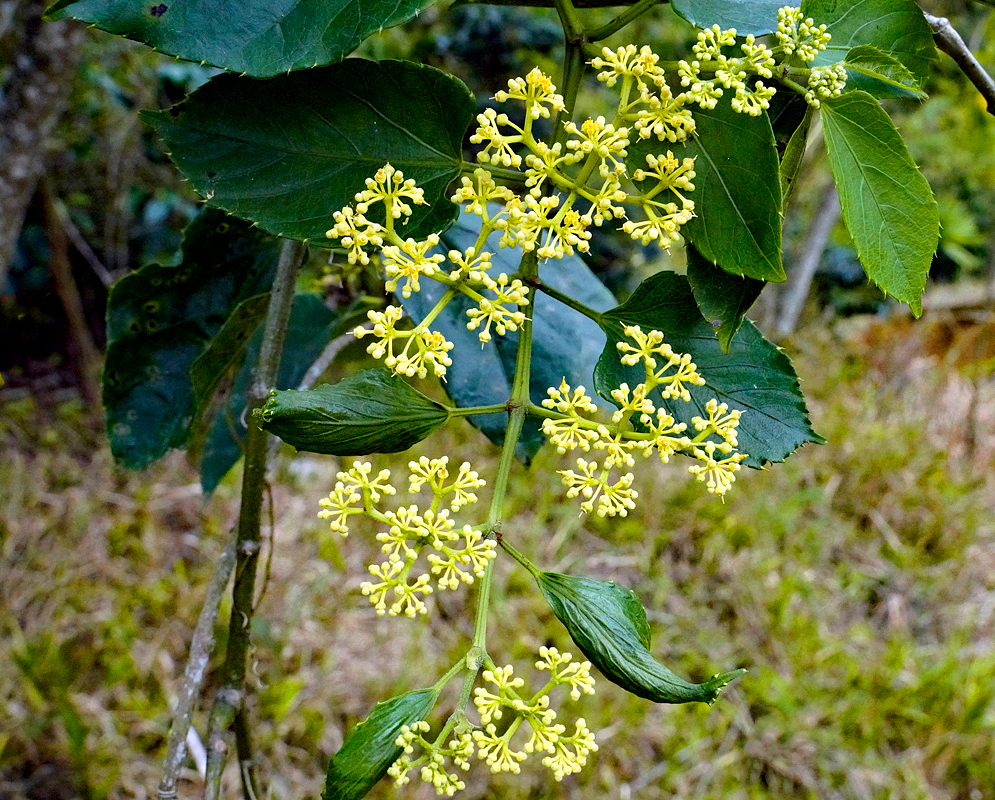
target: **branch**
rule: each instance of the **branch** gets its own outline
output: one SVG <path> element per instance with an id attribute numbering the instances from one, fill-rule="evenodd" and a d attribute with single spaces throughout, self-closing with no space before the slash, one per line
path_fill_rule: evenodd
<path id="1" fill-rule="evenodd" d="M 297 272 L 305 253 L 305 246 L 299 242 L 285 239 L 283 245 L 270 299 L 258 364 L 248 391 L 247 433 L 245 443 L 243 477 L 237 539 L 235 576 L 232 594 L 233 599 L 222 685 L 217 694 L 211 716 L 211 728 L 208 738 L 208 766 L 204 797 L 208 800 L 220 797 L 220 781 L 229 748 L 229 730 L 239 717 L 243 709 L 247 655 L 249 650 L 258 558 L 261 547 L 261 517 L 267 465 L 267 434 L 261 428 L 253 411 L 264 404 L 277 377 L 293 299 Z M 245 752 L 246 738 L 240 732 L 237 738 L 240 765 L 243 770 L 243 794 L 250 799 L 254 793 L 255 781 L 251 773 L 252 754 Z"/>
<path id="2" fill-rule="evenodd" d="M 235 541 L 234 535 L 217 561 L 190 645 L 190 651 L 182 685 L 174 714 L 163 771 L 157 792 L 159 800 L 175 800 L 177 796 L 176 786 L 178 773 L 186 752 L 186 739 L 194 709 L 196 699 L 199 694 L 214 645 L 213 631 L 222 597 L 232 572 L 235 560 Z"/>
<path id="3" fill-rule="evenodd" d="M 971 52 L 961 37 L 946 18 L 937 17 L 924 12 L 925 19 L 933 30 L 935 39 L 939 49 L 951 56 L 964 73 L 975 86 L 986 101 L 988 113 L 995 115 L 995 81 L 985 70 Z"/>
<path id="4" fill-rule="evenodd" d="M 790 274 L 790 282 L 777 325 L 777 335 L 784 337 L 793 333 L 809 293 L 810 286 L 831 233 L 841 213 L 839 198 L 835 185 L 830 183 L 823 192 L 822 202 L 814 219 L 797 266 Z"/>

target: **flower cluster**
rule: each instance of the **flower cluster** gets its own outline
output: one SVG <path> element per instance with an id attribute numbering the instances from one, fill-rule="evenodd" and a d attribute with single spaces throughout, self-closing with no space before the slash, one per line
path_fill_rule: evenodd
<path id="1" fill-rule="evenodd" d="M 602 461 L 576 459 L 577 470 L 560 470 L 569 497 L 583 496 L 581 507 L 586 513 L 596 510 L 599 516 L 626 516 L 639 494 L 632 487 L 634 476 L 630 471 L 615 477 L 613 471 L 633 467 L 636 452 L 646 456 L 655 451 L 664 463 L 677 451 L 695 457 L 699 462 L 688 469 L 713 493 L 722 496 L 731 486 L 744 455 L 732 452 L 737 445 L 737 428 L 741 413 L 712 398 L 705 406 L 706 417 L 693 417 L 691 421 L 697 433 L 692 439 L 686 432 L 688 428 L 650 398 L 656 392 L 662 400 L 691 401 L 689 387 L 705 384 L 689 355 L 675 353 L 658 331 L 643 332 L 639 326 L 627 326 L 623 329 L 629 341 L 618 342 L 621 364 L 628 366 L 644 365 L 646 379 L 633 388 L 624 382 L 611 395 L 618 408 L 607 425 L 590 418 L 597 408 L 582 386 L 572 389 L 564 382 L 557 388 L 550 388 L 542 405 L 553 413 L 542 421 L 542 430 L 561 454 L 578 449 L 604 453 Z"/>
<path id="2" fill-rule="evenodd" d="M 348 536 L 350 517 L 361 513 L 386 526 L 376 537 L 386 558 L 384 562 L 370 566 L 369 571 L 375 580 L 363 582 L 359 588 L 370 600 L 379 615 L 413 617 L 428 610 L 423 598 L 433 592 L 432 579 L 440 590 L 455 590 L 462 583 L 469 585 L 483 573 L 489 560 L 495 557 L 495 542 L 468 524 L 459 529 L 449 514 L 478 501 L 475 491 L 486 484 L 465 461 L 454 477 L 450 476 L 447 456 L 436 459 L 424 457 L 409 463 L 409 492 L 414 495 L 426 487 L 433 493 L 430 505 L 424 512 L 415 504 L 393 510 L 380 511 L 375 506 L 382 496 L 397 494 L 390 482 L 390 470 L 382 470 L 371 480 L 372 465 L 356 461 L 350 470 L 338 473 L 336 486 L 321 502 L 320 518 L 328 519 L 332 530 Z M 430 572 L 414 576 L 413 569 L 424 550 L 430 550 L 426 558 Z"/>
<path id="3" fill-rule="evenodd" d="M 812 18 L 804 18 L 799 8 L 784 6 L 778 12 L 778 25 L 775 35 L 778 44 L 772 49 L 748 35 L 740 46 L 741 56 L 727 55 L 722 49 L 736 46 L 736 29 L 721 30 L 718 25 L 701 31 L 693 48 L 693 60 L 679 62 L 678 73 L 685 92 L 682 96 L 686 102 L 693 102 L 706 109 L 713 109 L 726 89 L 735 92 L 731 104 L 734 111 L 757 117 L 766 110 L 776 90 L 762 81 L 774 77 L 775 56 L 792 57 L 809 64 L 827 45 L 831 37 L 825 24 L 816 26 Z M 845 70 L 830 67 L 829 71 L 817 69 L 812 70 L 805 100 L 818 108 L 818 95 L 825 97 L 838 96 L 846 80 Z"/>
<path id="4" fill-rule="evenodd" d="M 528 193 L 521 198 L 496 191 L 490 176 L 474 175 L 475 182 L 466 177 L 453 199 L 482 218 L 484 229 L 501 231 L 500 245 L 536 251 L 540 260 L 589 251 L 590 228 L 610 220 L 627 219 L 626 205 L 641 208 L 645 219 L 640 222 L 626 221 L 622 230 L 645 244 L 655 241 L 665 248 L 675 241 L 681 227 L 693 216 L 694 202 L 685 194 L 693 190 L 693 159 L 676 160 L 671 152 L 647 155 L 648 169 L 639 169 L 629 181 L 627 161 L 630 138 L 684 141 L 695 127 L 684 96 L 674 97 L 666 84 L 657 56 L 644 46 L 639 52 L 633 45 L 613 51 L 607 48 L 590 63 L 603 71 L 598 76 L 607 86 L 619 85 L 620 100 L 613 122 L 602 116 L 589 118 L 580 124 L 565 122 L 566 142 L 548 145 L 533 138 L 532 121 L 562 109 L 562 100 L 548 76 L 535 69 L 526 78 L 509 81 L 509 90 L 496 93 L 497 103 L 515 99 L 525 103 L 525 117 L 522 126 L 491 108 L 477 116 L 478 126 L 470 141 L 484 146 L 476 156 L 483 163 L 523 170 Z M 488 208 L 488 203 L 497 200 L 505 203 L 498 212 Z"/>
<path id="5" fill-rule="evenodd" d="M 433 785 L 438 794 L 451 796 L 465 786 L 457 773 L 448 772 L 447 760 L 465 772 L 474 752 L 494 772 L 519 772 L 521 763 L 532 753 L 545 753 L 541 763 L 551 770 L 556 780 L 581 770 L 591 752 L 599 748 L 583 717 L 575 721 L 573 733 L 568 734 L 566 726 L 557 722 L 557 713 L 550 706 L 549 694 L 559 686 L 569 687 L 571 699 L 578 700 L 582 693 L 594 694 L 594 685 L 589 662 L 574 662 L 570 653 L 560 653 L 556 648 L 542 647 L 536 669 L 550 672 L 546 684 L 530 698 L 523 697 L 519 690 L 525 685 L 524 679 L 514 676 L 514 666 L 494 666 L 481 674 L 490 688 L 480 687 L 474 690 L 473 700 L 480 717 L 481 727 L 472 729 L 468 721 L 446 725 L 433 742 L 423 736 L 431 727 L 425 720 L 403 726 L 395 744 L 403 749 L 403 754 L 387 771 L 399 786 L 409 782 L 408 773 L 419 768 L 422 780 Z M 531 732 L 520 748 L 511 741 L 524 724 Z M 507 719 L 500 732 L 495 721 Z M 421 754 L 412 759 L 416 745 L 422 750 Z"/>

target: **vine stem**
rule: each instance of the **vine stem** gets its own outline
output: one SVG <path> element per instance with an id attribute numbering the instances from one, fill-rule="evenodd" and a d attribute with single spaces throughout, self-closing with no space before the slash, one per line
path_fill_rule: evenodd
<path id="1" fill-rule="evenodd" d="M 215 698 L 207 747 L 208 755 L 207 779 L 204 791 L 204 800 L 213 800 L 221 796 L 221 778 L 229 748 L 230 730 L 235 724 L 244 798 L 254 800 L 257 796 L 247 722 L 242 715 L 244 701 L 246 664 L 250 647 L 251 619 L 253 614 L 256 572 L 261 544 L 261 521 L 267 464 L 267 434 L 261 429 L 253 411 L 265 403 L 275 382 L 286 337 L 298 269 L 303 260 L 306 248 L 302 243 L 287 239 L 283 243 L 271 294 L 259 357 L 248 392 L 248 407 L 242 490 L 235 551 L 236 559 L 229 633 L 223 672 L 223 683 Z"/>
<path id="2" fill-rule="evenodd" d="M 487 530 L 499 539 L 505 498 L 518 440 L 527 414 L 531 405 L 529 391 L 532 338 L 532 318 L 527 316 L 520 327 L 515 371 L 511 393 L 507 406 L 509 417 L 494 485 L 494 489 L 487 519 Z M 476 649 L 478 664 L 486 657 L 486 632 L 490 590 L 493 577 L 493 559 L 488 562 L 481 580 L 475 618 L 473 645 Z M 524 254 L 518 270 L 524 281 L 537 277 L 538 263 L 535 250 Z"/>

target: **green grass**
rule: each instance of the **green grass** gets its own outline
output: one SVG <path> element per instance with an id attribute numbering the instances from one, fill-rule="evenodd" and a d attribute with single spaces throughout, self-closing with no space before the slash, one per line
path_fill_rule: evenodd
<path id="1" fill-rule="evenodd" d="M 647 607 L 654 634 L 653 652 L 678 673 L 695 679 L 742 666 L 750 671 L 712 706 L 654 706 L 599 680 L 597 694 L 563 710 L 586 717 L 601 746 L 584 772 L 557 785 L 536 758 L 524 764 L 522 776 L 489 776 L 480 764 L 468 774 L 465 797 L 557 798 L 995 798 L 995 480 L 992 418 L 980 414 L 968 448 L 957 399 L 971 386 L 955 373 L 888 358 L 811 334 L 796 353 L 817 428 L 830 441 L 762 471 L 742 475 L 724 504 L 702 492 L 680 464 L 645 466 L 637 475 L 640 506 L 625 520 L 581 519 L 554 475 L 564 460 L 545 451 L 511 488 L 519 508 L 504 534 L 543 568 L 616 580 L 633 588 Z M 198 495 L 195 474 L 176 453 L 143 475 L 115 473 L 105 447 L 78 430 L 78 412 L 69 405 L 49 414 L 7 405 L 0 418 L 8 426 L 0 461 L 0 646 L 0 733 L 0 797 L 146 797 L 155 790 L 173 699 L 204 586 L 236 510 L 235 475 L 205 504 Z M 328 757 L 377 700 L 434 681 L 467 645 L 471 626 L 463 592 L 435 594 L 435 611 L 425 620 L 378 619 L 356 588 L 377 551 L 371 530 L 359 528 L 344 541 L 316 519 L 317 502 L 334 481 L 335 459 L 283 457 L 274 491 L 276 529 L 269 581 L 253 627 L 252 709 L 263 774 L 272 797 L 316 797 Z M 488 642 L 490 653 L 528 678 L 539 645 L 571 646 L 526 573 L 501 557 Z M 484 475 L 495 451 L 467 429 L 425 442 L 418 451 L 472 459 Z M 382 785 L 375 797 L 428 797 L 427 787 Z M 191 772 L 180 796 L 199 796 L 199 784 Z M 984 408 L 991 408 L 991 381 L 979 384 Z M 399 467 L 404 457 L 376 459 Z"/>

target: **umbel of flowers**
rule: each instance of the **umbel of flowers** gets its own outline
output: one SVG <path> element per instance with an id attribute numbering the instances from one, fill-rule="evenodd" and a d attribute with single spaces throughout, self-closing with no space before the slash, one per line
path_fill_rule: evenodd
<path id="1" fill-rule="evenodd" d="M 737 48 L 736 30 L 705 29 L 699 33 L 692 59 L 676 65 L 680 93 L 671 88 L 657 56 L 647 47 L 606 48 L 590 62 L 599 71 L 598 80 L 619 94 L 614 116 L 564 122 L 562 139 L 550 144 L 535 138 L 534 122 L 567 111 L 551 79 L 537 68 L 494 95 L 497 104 L 516 102 L 525 106 L 521 124 L 491 107 L 480 113 L 470 141 L 478 147 L 479 166 L 463 177 L 451 200 L 480 219 L 480 233 L 471 248 L 442 252 L 437 234 L 418 240 L 401 235 L 414 206 L 426 204 L 423 190 L 389 163 L 382 166 L 356 195 L 354 204 L 336 211 L 328 236 L 342 244 L 350 264 L 379 266 L 398 302 L 368 314 L 369 324 L 353 331 L 358 338 L 371 338 L 367 351 L 397 375 L 445 378 L 453 347 L 431 324 L 458 294 L 472 300 L 465 325 L 484 343 L 525 326 L 532 308 L 531 288 L 516 275 L 492 274 L 492 235 L 500 248 L 517 248 L 540 261 L 588 252 L 593 229 L 612 221 L 636 241 L 670 247 L 694 213 L 694 159 L 676 157 L 663 143 L 681 143 L 695 132 L 694 107 L 712 109 L 727 90 L 735 112 L 757 116 L 767 109 L 776 89 L 763 81 L 775 78 L 818 108 L 821 98 L 839 96 L 847 75 L 841 67 L 807 68 L 830 35 L 795 8 L 781 8 L 771 47 L 749 36 Z M 623 517 L 636 506 L 635 458 L 655 454 L 665 463 L 677 452 L 695 459 L 689 470 L 712 493 L 722 497 L 731 487 L 745 455 L 736 451 L 740 412 L 712 397 L 688 424 L 676 421 L 667 406 L 692 400 L 690 388 L 706 385 L 690 356 L 673 350 L 660 331 L 626 325 L 617 347 L 621 364 L 643 372 L 638 384 L 622 383 L 610 394 L 618 409 L 605 419 L 583 386 L 551 386 L 541 404 L 527 408 L 559 453 L 582 451 L 573 468 L 559 471 L 569 497 L 580 497 L 581 512 Z M 389 473 L 360 460 L 340 473 L 319 514 L 335 532 L 348 536 L 352 518 L 360 514 L 381 526 L 376 538 L 383 556 L 359 588 L 379 615 L 415 617 L 427 613 L 430 594 L 483 580 L 482 602 L 486 618 L 486 588 L 498 544 L 493 524 L 455 520 L 475 504 L 485 481 L 465 462 L 452 474 L 447 457 L 409 462 L 408 493 L 431 495 L 427 502 L 382 507 L 396 492 Z M 465 788 L 460 776 L 475 756 L 495 772 L 517 772 L 529 754 L 539 752 L 557 780 L 581 769 L 598 744 L 582 717 L 568 730 L 549 703 L 554 691 L 566 686 L 573 701 L 595 690 L 589 663 L 544 646 L 535 667 L 550 674 L 546 684 L 530 695 L 511 665 L 497 666 L 487 654 L 478 625 L 473 646 L 439 683 L 465 672 L 461 702 L 436 734 L 425 718 L 401 726 L 395 743 L 402 753 L 387 772 L 401 785 L 415 772 L 444 796 Z M 407 324 L 402 303 L 420 290 L 427 279 L 446 287 L 441 299 L 418 324 Z M 628 147 L 637 139 L 661 144 L 630 172 Z M 479 722 L 466 716 L 471 703 Z"/>

